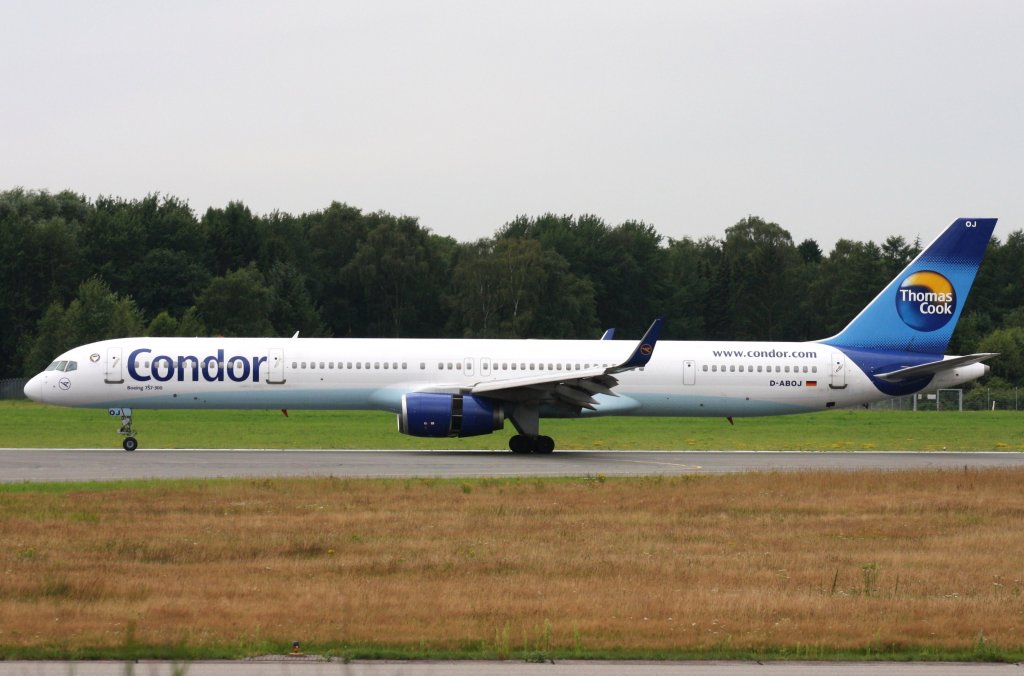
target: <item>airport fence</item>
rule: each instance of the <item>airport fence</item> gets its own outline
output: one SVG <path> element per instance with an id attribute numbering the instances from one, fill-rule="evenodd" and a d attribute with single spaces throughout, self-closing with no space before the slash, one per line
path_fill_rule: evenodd
<path id="1" fill-rule="evenodd" d="M 5 379 L 0 379 L 0 400 L 13 399 L 25 399 L 24 391 L 24 387 L 30 378 L 7 378 Z"/>
<path id="2" fill-rule="evenodd" d="M 872 404 L 870 408 L 874 410 L 960 411 L 986 411 L 997 410 L 1024 411 L 1024 388 L 994 388 L 980 386 L 968 389 L 945 389 L 928 394 L 918 394 L 916 403 L 914 395 L 906 396 Z"/>

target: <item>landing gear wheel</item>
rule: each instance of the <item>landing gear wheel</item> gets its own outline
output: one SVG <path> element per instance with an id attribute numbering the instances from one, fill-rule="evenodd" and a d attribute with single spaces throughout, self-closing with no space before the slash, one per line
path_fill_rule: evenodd
<path id="1" fill-rule="evenodd" d="M 518 454 L 527 454 L 533 452 L 533 446 L 530 438 L 523 435 L 513 435 L 509 441 L 509 447 L 512 452 Z"/>
<path id="2" fill-rule="evenodd" d="M 123 447 L 125 451 L 130 452 L 136 450 L 138 446 L 138 442 L 134 437 L 128 436 L 123 441 Z"/>
<path id="3" fill-rule="evenodd" d="M 538 436 L 534 441 L 534 452 L 540 454 L 550 454 L 554 451 L 555 445 L 554 440 L 548 436 Z"/>

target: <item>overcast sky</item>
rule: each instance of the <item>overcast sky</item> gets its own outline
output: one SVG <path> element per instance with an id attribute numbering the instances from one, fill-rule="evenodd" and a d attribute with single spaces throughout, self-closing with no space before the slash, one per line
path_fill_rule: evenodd
<path id="1" fill-rule="evenodd" d="M 361 208 L 415 216 L 433 231 L 467 241 L 489 235 L 517 214 L 597 214 L 613 225 L 628 219 L 644 220 L 668 237 L 716 235 L 750 213 L 778 222 L 799 240 L 814 236 L 827 251 L 838 237 L 881 240 L 892 233 L 929 240 L 957 216 L 999 216 L 998 237 L 1024 227 L 1024 3 L 1011 1 L 917 2 L 894 1 L 518 2 L 384 2 L 56 2 L 0 0 L 0 186 L 136 197 L 156 191 L 184 198 L 199 213 L 239 199 L 258 212 L 320 210 L 336 199 Z"/>

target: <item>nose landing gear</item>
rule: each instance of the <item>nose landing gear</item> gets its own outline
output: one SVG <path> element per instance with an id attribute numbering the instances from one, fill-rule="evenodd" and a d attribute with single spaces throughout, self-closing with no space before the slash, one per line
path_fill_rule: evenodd
<path id="1" fill-rule="evenodd" d="M 133 424 L 132 408 L 112 408 L 107 411 L 110 416 L 120 416 L 121 424 L 118 433 L 125 436 L 122 445 L 124 450 L 130 452 L 136 450 L 138 445 Z"/>

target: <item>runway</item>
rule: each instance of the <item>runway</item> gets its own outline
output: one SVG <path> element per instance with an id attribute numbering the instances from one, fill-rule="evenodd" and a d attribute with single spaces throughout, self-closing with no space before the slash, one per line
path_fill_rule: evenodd
<path id="1" fill-rule="evenodd" d="M 887 452 L 655 451 L 569 451 L 546 455 L 517 455 L 507 452 L 485 451 L 292 450 L 156 449 L 128 452 L 109 449 L 0 449 L 0 482 L 94 481 L 157 478 L 194 478 L 298 476 L 325 476 L 362 478 L 415 477 L 604 476 L 710 474 L 761 471 L 838 470 L 956 468 L 1024 467 L 1024 452 Z"/>

